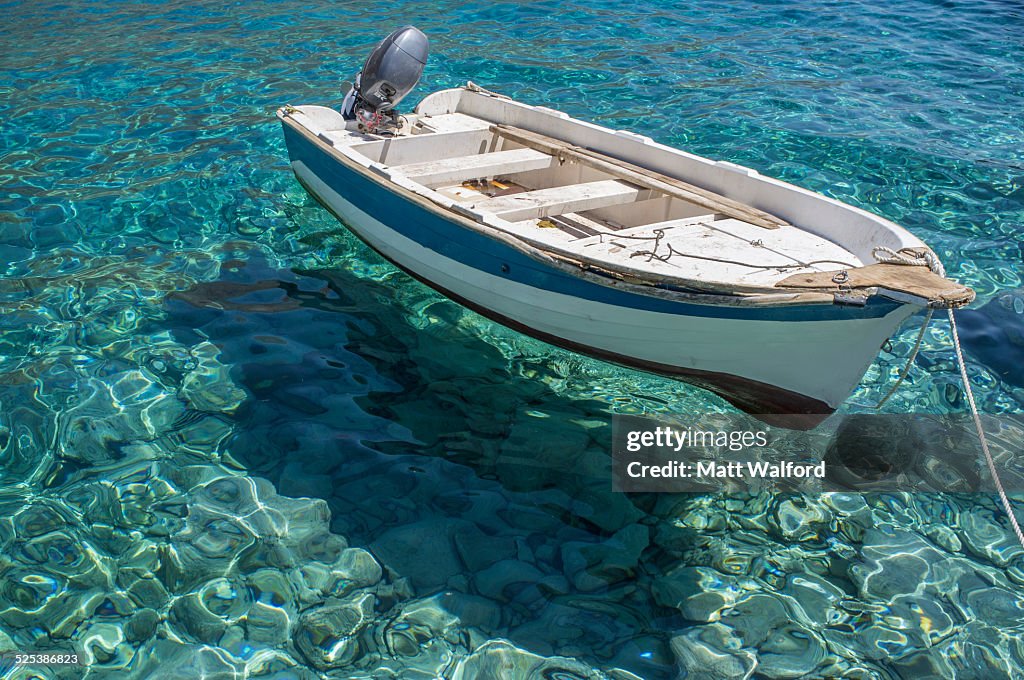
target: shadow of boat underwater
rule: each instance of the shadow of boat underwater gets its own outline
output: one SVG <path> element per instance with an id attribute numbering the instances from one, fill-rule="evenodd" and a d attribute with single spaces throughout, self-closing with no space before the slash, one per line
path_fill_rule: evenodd
<path id="1" fill-rule="evenodd" d="M 961 339 L 974 357 L 1007 383 L 1019 388 L 1024 388 L 1024 288 L 1004 291 L 979 308 L 959 311 L 957 316 Z"/>

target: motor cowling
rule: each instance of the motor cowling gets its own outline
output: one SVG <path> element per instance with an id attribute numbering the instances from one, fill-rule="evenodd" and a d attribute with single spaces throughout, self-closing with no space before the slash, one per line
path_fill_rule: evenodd
<path id="1" fill-rule="evenodd" d="M 345 99 L 342 109 L 344 117 L 350 120 L 359 120 L 361 126 L 371 130 L 382 122 L 385 114 L 394 117 L 393 110 L 418 82 L 425 66 L 428 54 L 428 41 L 426 36 L 413 26 L 405 26 L 391 33 L 371 52 Z"/>

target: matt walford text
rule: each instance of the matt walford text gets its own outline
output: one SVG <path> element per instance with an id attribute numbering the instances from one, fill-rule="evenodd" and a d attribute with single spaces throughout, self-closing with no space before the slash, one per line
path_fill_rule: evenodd
<path id="1" fill-rule="evenodd" d="M 673 461 L 660 465 L 649 465 L 636 461 L 628 464 L 626 470 L 628 476 L 635 478 L 697 478 L 720 479 L 757 478 L 825 478 L 825 461 L 816 464 L 798 463 L 786 461 L 780 463 L 756 462 L 728 462 L 704 461 L 691 463 Z"/>

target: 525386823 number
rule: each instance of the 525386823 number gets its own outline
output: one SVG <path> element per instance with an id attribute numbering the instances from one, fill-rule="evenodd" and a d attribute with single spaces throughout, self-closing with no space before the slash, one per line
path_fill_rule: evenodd
<path id="1" fill-rule="evenodd" d="M 46 666 L 69 665 L 80 665 L 81 657 L 76 653 L 47 652 L 39 653 L 8 652 L 0 656 L 0 666 Z"/>

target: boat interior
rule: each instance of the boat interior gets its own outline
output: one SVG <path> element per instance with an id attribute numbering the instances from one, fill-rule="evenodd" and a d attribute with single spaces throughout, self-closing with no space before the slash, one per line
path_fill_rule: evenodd
<path id="1" fill-rule="evenodd" d="M 541 136 L 457 112 L 430 116 L 410 115 L 395 136 L 376 138 L 348 130 L 323 131 L 319 136 L 337 147 L 345 147 L 384 167 L 393 179 L 403 178 L 436 194 L 464 214 L 475 216 L 538 248 L 554 254 L 654 281 L 698 283 L 703 287 L 736 293 L 761 292 L 793 274 L 835 271 L 864 265 L 856 255 L 830 240 L 723 197 L 597 153 Z"/>

